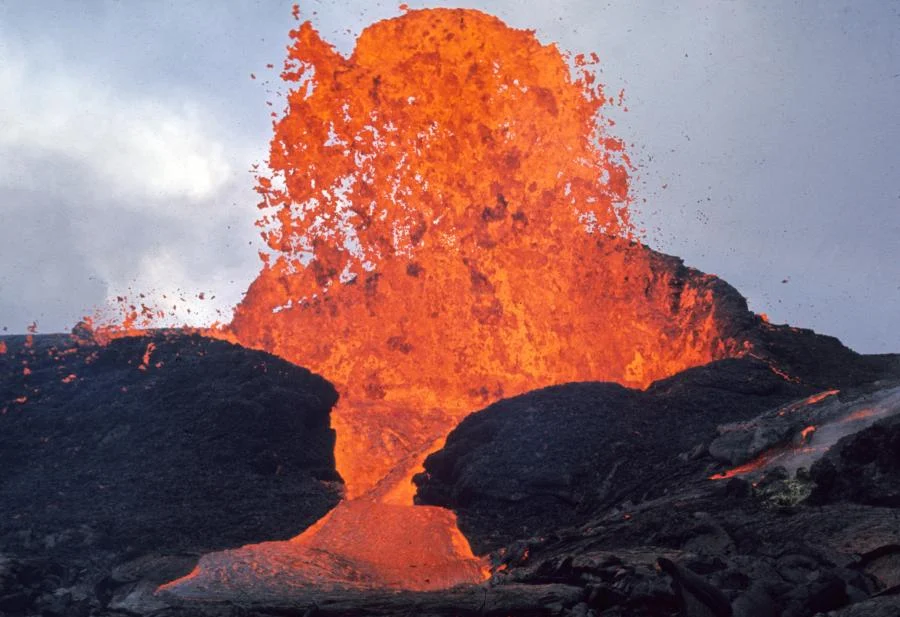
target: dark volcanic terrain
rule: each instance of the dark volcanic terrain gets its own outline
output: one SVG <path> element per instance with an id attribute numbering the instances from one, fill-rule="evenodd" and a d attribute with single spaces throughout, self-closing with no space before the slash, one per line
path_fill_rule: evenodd
<path id="1" fill-rule="evenodd" d="M 698 478 L 706 478 L 727 466 L 744 464 L 769 450 L 799 441 L 800 434 L 809 426 L 817 427 L 835 418 L 816 418 L 817 408 L 831 409 L 841 398 L 851 401 L 865 391 L 852 389 L 804 405 L 802 399 L 820 392 L 819 388 L 784 379 L 762 362 L 752 359 L 732 359 L 690 369 L 641 391 L 606 383 L 584 383 L 555 386 L 499 402 L 466 418 L 450 435 L 444 448 L 427 459 L 424 473 L 417 477 L 419 503 L 449 507 L 458 513 L 461 527 L 477 552 L 484 553 L 523 537 L 546 535 L 564 526 L 584 524 L 597 511 L 646 501 L 674 493 Z M 871 456 L 879 456 L 885 473 L 869 481 L 875 484 L 896 471 L 888 460 L 893 445 L 885 435 Z M 774 418 L 755 421 L 755 417 L 771 409 Z M 836 480 L 829 493 L 849 490 Z M 854 467 L 840 459 L 841 470 L 849 472 Z M 900 412 L 900 396 L 890 403 Z M 875 505 L 895 505 L 887 497 Z M 797 409 L 782 413 L 793 400 Z M 729 446 L 725 456 L 716 451 L 724 449 L 723 441 Z M 727 428 L 727 442 L 719 427 Z"/>
<path id="2" fill-rule="evenodd" d="M 425 472 L 416 477 L 418 503 L 448 506 L 458 514 L 460 527 L 478 553 L 491 551 L 498 583 L 581 587 L 581 601 L 567 610 L 570 615 L 659 615 L 765 617 L 809 617 L 816 614 L 897 617 L 900 613 L 900 369 L 897 356 L 865 357 L 845 354 L 846 370 L 839 374 L 831 367 L 814 379 L 816 363 L 805 363 L 805 383 L 754 359 L 726 360 L 687 370 L 639 392 L 603 382 L 560 385 L 504 400 L 466 418 L 448 437 L 445 448 L 426 459 Z M 803 346 L 811 333 L 800 332 L 795 340 Z"/>
<path id="3" fill-rule="evenodd" d="M 717 425 L 749 418 L 763 411 L 811 394 L 814 389 L 782 379 L 760 361 L 724 360 L 690 370 L 652 385 L 646 392 L 608 383 L 581 383 L 556 386 L 501 401 L 466 418 L 450 435 L 444 448 L 427 459 L 424 473 L 417 477 L 419 503 L 449 507 L 458 513 L 461 528 L 477 553 L 488 552 L 525 537 L 546 535 L 562 527 L 584 524 L 598 511 L 630 502 L 640 502 L 665 495 L 704 472 L 711 462 L 701 446 L 715 437 Z"/>
<path id="4" fill-rule="evenodd" d="M 158 584 L 189 572 L 201 553 L 265 539 L 293 537 L 337 504 L 341 488 L 334 464 L 334 436 L 328 413 L 338 397 L 333 387 L 323 379 L 273 356 L 195 335 L 159 334 L 152 336 L 115 340 L 103 347 L 72 336 L 5 337 L 6 352 L 0 360 L 0 614 L 87 614 L 107 603 L 120 604 L 134 582 L 148 576 Z"/>
<path id="5" fill-rule="evenodd" d="M 294 586 L 290 577 L 270 572 L 239 589 L 214 574 L 203 579 L 204 594 L 164 593 L 170 615 L 251 615 L 509 615 L 740 617 L 811 617 L 815 615 L 889 617 L 900 616 L 900 448 L 900 375 L 896 357 L 860 357 L 847 350 L 845 358 L 851 362 L 840 381 L 842 389 L 827 389 L 828 380 L 809 385 L 790 378 L 778 368 L 754 359 L 727 360 L 691 369 L 638 392 L 603 382 L 559 385 L 498 402 L 468 417 L 451 433 L 444 448 L 427 459 L 424 473 L 417 477 L 419 502 L 451 507 L 476 552 L 488 554 L 494 574 L 487 584 L 430 592 Z M 744 472 L 725 478 L 721 474 L 742 465 Z"/>
<path id="6" fill-rule="evenodd" d="M 487 555 L 495 573 L 485 584 L 430 592 L 291 587 L 274 574 L 252 591 L 223 585 L 210 597 L 189 597 L 156 588 L 191 571 L 201 553 L 294 536 L 331 509 L 341 496 L 329 413 L 338 395 L 326 380 L 272 356 L 195 335 L 166 333 L 116 340 L 103 347 L 76 336 L 5 337 L 0 370 L 0 616 L 88 617 L 95 616 L 446 615 L 510 615 L 742 617 L 897 617 L 900 613 L 900 359 L 896 356 L 861 357 L 827 336 L 755 322 L 757 357 L 725 360 L 682 372 L 639 391 L 607 383 L 567 383 L 500 401 L 465 418 L 417 477 L 417 502 L 452 508 L 476 553 Z"/>

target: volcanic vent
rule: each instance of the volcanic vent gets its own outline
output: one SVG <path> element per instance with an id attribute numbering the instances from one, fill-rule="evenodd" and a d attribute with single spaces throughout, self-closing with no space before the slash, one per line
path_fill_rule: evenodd
<path id="1" fill-rule="evenodd" d="M 426 589 L 482 580 L 484 572 L 447 510 L 413 506 L 412 477 L 463 416 L 487 403 L 546 385 L 600 379 L 639 388 L 693 366 L 747 353 L 752 347 L 748 332 L 760 322 L 728 285 L 636 243 L 629 214 L 629 158 L 600 111 L 622 101 L 606 95 L 589 68 L 598 58 L 570 57 L 482 12 L 461 9 L 412 11 L 366 28 L 349 59 L 339 55 L 306 21 L 294 31 L 282 78 L 291 85 L 286 114 L 275 123 L 269 162 L 271 174 L 258 176 L 262 234 L 271 250 L 225 335 L 246 346 L 263 349 L 322 374 L 337 385 L 342 397 L 332 419 L 338 434 L 336 457 L 349 501 L 294 541 L 253 546 L 205 558 L 193 576 L 171 586 L 182 593 L 207 589 L 215 580 L 235 585 L 281 572 L 294 584 L 385 586 Z"/>

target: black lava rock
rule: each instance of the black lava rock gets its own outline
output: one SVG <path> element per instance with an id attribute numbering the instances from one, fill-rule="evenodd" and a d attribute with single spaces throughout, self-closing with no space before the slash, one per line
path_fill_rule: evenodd
<path id="1" fill-rule="evenodd" d="M 725 360 L 690 369 L 651 385 L 645 392 L 607 383 L 580 383 L 555 386 L 503 400 L 467 417 L 449 436 L 443 449 L 431 455 L 415 481 L 418 486 L 417 503 L 449 507 L 458 513 L 460 527 L 478 553 L 492 551 L 512 541 L 551 534 L 560 527 L 584 524 L 600 510 L 615 508 L 627 517 L 630 506 L 684 489 L 720 470 L 712 459 L 722 459 L 718 426 L 753 426 L 769 416 L 798 433 L 805 426 L 803 413 L 793 410 L 782 418 L 778 408 L 792 400 L 805 409 L 804 396 L 837 387 L 855 386 L 866 391 L 886 386 L 871 385 L 869 379 L 894 375 L 896 357 L 860 357 L 828 337 L 798 332 L 792 348 L 779 328 L 769 332 L 785 349 L 780 351 L 792 368 L 809 377 L 801 381 L 772 366 L 772 361 L 749 358 Z M 836 491 L 846 499 L 874 505 L 900 504 L 898 448 L 900 421 L 881 423 L 841 446 L 815 473 L 822 491 Z M 803 347 L 842 357 L 847 363 L 839 376 L 830 360 L 820 359 L 821 373 L 814 376 L 815 364 Z M 739 500 L 750 494 L 752 487 L 735 483 L 720 485 L 722 497 Z M 786 495 L 780 501 L 795 502 L 806 495 Z M 745 455 L 731 464 L 748 462 Z M 775 438 L 766 448 L 782 443 Z"/>
<path id="2" fill-rule="evenodd" d="M 712 440 L 717 424 L 745 418 L 812 391 L 809 387 L 784 380 L 758 360 L 724 360 L 657 382 L 644 392 L 606 383 L 581 383 L 556 386 L 501 401 L 466 418 L 449 436 L 444 448 L 426 459 L 425 472 L 416 476 L 419 503 L 450 507 L 458 513 L 460 526 L 477 552 L 487 552 L 514 540 L 549 534 L 560 527 L 584 523 L 600 508 L 662 496 L 711 463 L 695 451 L 698 444 Z"/>
<path id="3" fill-rule="evenodd" d="M 0 356 L 0 561 L 5 560 L 9 589 L 0 592 L 0 611 L 10 614 L 26 611 L 48 614 L 87 614 L 86 600 L 53 593 L 56 589 L 77 583 L 82 591 L 95 586 L 101 602 L 110 598 L 119 582 L 109 575 L 119 565 L 147 558 L 162 560 L 157 577 L 186 575 L 201 553 L 259 541 L 290 538 L 327 513 L 340 499 L 341 487 L 333 456 L 335 435 L 330 426 L 330 410 L 338 398 L 334 387 L 322 378 L 271 355 L 196 335 L 157 333 L 150 336 L 119 339 L 102 346 L 84 338 L 59 335 L 3 338 L 6 350 Z M 77 581 L 63 581 L 70 571 L 78 572 Z"/>
<path id="4" fill-rule="evenodd" d="M 861 431 L 843 438 L 821 459 L 813 465 L 810 471 L 815 487 L 810 498 L 810 503 L 826 503 L 843 501 L 877 506 L 900 507 L 900 414 L 884 419 Z"/>

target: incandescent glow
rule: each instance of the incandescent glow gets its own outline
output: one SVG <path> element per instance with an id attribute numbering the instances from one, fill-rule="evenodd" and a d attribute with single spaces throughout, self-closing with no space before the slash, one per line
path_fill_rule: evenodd
<path id="1" fill-rule="evenodd" d="M 844 437 L 867 428 L 880 419 L 900 413 L 900 387 L 883 389 L 875 394 L 864 396 L 856 400 L 844 402 L 835 398 L 824 404 L 819 404 L 837 394 L 839 390 L 829 390 L 792 403 L 779 410 L 776 415 L 781 418 L 791 418 L 801 412 L 806 414 L 805 422 L 814 421 L 803 428 L 797 428 L 789 443 L 780 443 L 761 453 L 752 460 L 723 472 L 712 475 L 708 479 L 717 480 L 756 474 L 780 465 L 790 472 L 811 465 Z M 760 430 L 754 423 L 746 423 L 734 430 Z"/>
<path id="2" fill-rule="evenodd" d="M 839 394 L 840 390 L 835 389 L 817 393 L 790 405 L 779 411 L 777 415 L 781 416 L 790 415 L 807 407 L 815 405 L 824 400 L 832 396 Z"/>
<path id="3" fill-rule="evenodd" d="M 366 416 L 388 413 L 398 441 L 432 442 L 465 413 L 500 398 L 550 384 L 586 380 L 610 380 L 638 387 L 692 366 L 735 354 L 741 346 L 720 336 L 711 276 L 677 276 L 646 248 L 630 240 L 628 161 L 622 141 L 608 134 L 609 123 L 598 114 L 610 101 L 587 67 L 597 58 L 566 58 L 554 45 L 542 45 L 531 32 L 512 29 L 478 10 L 415 10 L 365 29 L 349 59 L 341 56 L 306 22 L 295 30 L 283 78 L 292 86 L 285 115 L 275 123 L 269 163 L 272 175 L 258 177 L 262 234 L 273 252 L 237 310 L 228 332 L 241 344 L 264 349 L 321 373 L 337 384 L 343 396 L 335 417 L 339 433 L 339 465 L 351 495 L 362 495 L 392 464 L 373 469 L 370 443 L 384 439 L 382 420 L 377 435 L 367 435 Z M 430 418 L 412 430 L 396 412 L 398 406 Z"/>
<path id="4" fill-rule="evenodd" d="M 805 405 L 813 405 L 831 396 L 839 394 L 840 390 L 828 390 L 811 396 L 804 400 L 803 403 Z"/>
<path id="5" fill-rule="evenodd" d="M 486 574 L 446 510 L 412 507 L 412 477 L 464 414 L 495 400 L 551 384 L 604 379 L 639 388 L 692 366 L 747 352 L 747 345 L 721 335 L 714 278 L 689 270 L 634 241 L 629 216 L 629 158 L 600 111 L 622 100 L 607 98 L 590 68 L 597 57 L 566 57 L 553 45 L 542 45 L 530 31 L 516 30 L 477 10 L 418 10 L 372 25 L 361 34 L 351 57 L 342 57 L 305 21 L 295 31 L 282 77 L 291 87 L 284 116 L 275 121 L 267 174 L 257 176 L 261 233 L 269 248 L 261 272 L 236 310 L 232 324 L 216 334 L 272 353 L 320 373 L 337 385 L 342 399 L 331 417 L 337 433 L 336 459 L 349 499 L 292 543 L 266 543 L 203 559 L 199 571 L 169 588 L 183 593 L 242 569 L 233 564 L 244 559 L 250 571 L 282 572 L 289 562 L 291 584 L 336 583 L 424 589 L 482 580 Z M 378 549 L 386 524 L 403 532 L 404 551 Z M 326 572 L 307 561 L 310 554 L 328 555 Z"/>
<path id="6" fill-rule="evenodd" d="M 726 471 L 709 476 L 709 480 L 724 480 L 756 473 L 783 463 L 793 457 L 800 455 L 807 455 L 822 451 L 822 449 L 808 446 L 789 445 L 773 448 L 747 463 L 737 466 Z"/>

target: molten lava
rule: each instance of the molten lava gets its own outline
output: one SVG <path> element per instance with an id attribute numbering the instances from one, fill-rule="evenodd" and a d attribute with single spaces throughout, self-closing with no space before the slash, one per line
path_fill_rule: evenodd
<path id="1" fill-rule="evenodd" d="M 712 481 L 742 476 L 756 475 L 779 465 L 791 473 L 802 467 L 808 467 L 838 442 L 841 438 L 870 426 L 881 418 L 900 413 L 900 388 L 887 388 L 874 395 L 843 403 L 838 399 L 831 398 L 840 393 L 836 390 L 824 391 L 794 402 L 777 411 L 776 417 L 791 417 L 802 412 L 806 415 L 806 421 L 815 423 L 796 429 L 788 442 L 778 443 L 762 452 L 752 460 L 720 473 L 709 476 Z M 774 427 L 765 428 L 754 422 L 731 425 L 736 430 L 753 430 L 761 434 L 778 434 Z"/>
<path id="2" fill-rule="evenodd" d="M 785 407 L 778 412 L 779 417 L 792 414 L 805 408 L 816 404 L 832 396 L 839 394 L 840 390 L 833 389 L 821 392 L 810 396 Z"/>
<path id="3" fill-rule="evenodd" d="M 446 432 L 461 415 L 496 399 L 550 384 L 582 380 L 609 380 L 640 387 L 684 369 L 733 354 L 739 345 L 722 337 L 717 326 L 715 297 L 703 279 L 677 280 L 644 247 L 629 240 L 628 160 L 621 141 L 609 135 L 599 110 L 609 102 L 581 56 L 572 61 L 578 78 L 556 46 L 540 44 L 532 32 L 511 29 L 494 17 L 473 10 L 421 10 L 374 24 L 362 33 L 350 58 L 341 57 L 307 22 L 291 33 L 294 40 L 282 77 L 293 85 L 286 115 L 276 123 L 270 156 L 271 177 L 259 176 L 263 236 L 274 252 L 236 311 L 230 332 L 240 344 L 261 348 L 322 373 L 338 385 L 344 397 L 335 417 L 340 436 L 339 466 L 352 496 L 364 493 L 391 465 L 366 473 L 357 462 L 370 457 L 372 441 L 391 440 L 403 456 Z M 384 436 L 387 423 L 397 438 Z"/>
<path id="4" fill-rule="evenodd" d="M 275 123 L 267 175 L 258 176 L 262 235 L 271 250 L 224 335 L 246 346 L 264 349 L 322 374 L 337 385 L 342 398 L 332 417 L 338 436 L 336 458 L 349 498 L 326 524 L 310 529 L 290 545 L 249 547 L 253 562 L 305 564 L 310 550 L 326 545 L 330 555 L 357 555 L 366 565 L 342 576 L 393 587 L 400 576 L 406 588 L 433 588 L 432 578 L 411 575 L 409 559 L 417 559 L 444 581 L 478 581 L 483 575 L 449 512 L 411 507 L 414 490 L 410 480 L 463 415 L 497 399 L 555 383 L 604 379 L 639 388 L 690 367 L 743 352 L 744 344 L 721 334 L 712 278 L 689 270 L 685 275 L 633 239 L 628 210 L 630 163 L 621 141 L 606 132 L 613 123 L 600 117 L 601 107 L 622 103 L 606 96 L 589 68 L 598 58 L 567 58 L 553 45 L 542 45 L 532 32 L 513 29 L 478 10 L 415 10 L 366 28 L 350 58 L 339 55 L 306 21 L 295 30 L 282 78 L 291 85 L 286 114 Z M 360 550 L 359 544 L 379 538 L 386 520 L 409 541 L 439 556 L 437 565 L 416 551 Z M 311 569 L 305 581 L 320 580 Z"/>

